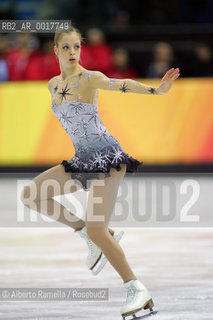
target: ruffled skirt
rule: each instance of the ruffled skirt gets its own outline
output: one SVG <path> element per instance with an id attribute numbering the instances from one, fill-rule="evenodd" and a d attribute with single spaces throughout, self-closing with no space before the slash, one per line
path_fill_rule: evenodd
<path id="1" fill-rule="evenodd" d="M 80 182 L 84 190 L 88 191 L 91 183 L 91 180 L 95 179 L 99 179 L 99 174 L 103 173 L 105 177 L 110 177 L 110 168 L 114 168 L 118 171 L 122 170 L 120 164 L 127 164 L 126 172 L 139 172 L 143 171 L 143 163 L 133 158 L 126 153 L 124 151 L 119 144 L 114 144 L 116 145 L 111 145 L 104 148 L 99 151 L 97 151 L 90 157 L 81 157 L 76 155 L 68 161 L 64 160 L 60 163 L 64 166 L 65 172 L 71 172 L 71 178 Z"/>

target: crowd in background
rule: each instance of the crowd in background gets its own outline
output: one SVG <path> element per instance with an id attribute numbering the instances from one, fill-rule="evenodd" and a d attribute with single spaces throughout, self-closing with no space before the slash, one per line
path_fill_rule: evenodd
<path id="1" fill-rule="evenodd" d="M 141 28 L 146 24 L 157 30 L 159 26 L 166 25 L 166 30 L 172 29 L 171 25 L 190 26 L 198 26 L 208 24 L 212 26 L 213 20 L 213 0 L 151 0 L 147 1 L 141 0 L 109 0 L 105 1 L 97 0 L 5 0 L 0 2 L 0 19 L 52 19 L 67 19 L 75 22 L 74 24 L 83 34 L 86 41 L 82 43 L 80 64 L 88 70 L 97 70 L 112 78 L 161 78 L 170 67 L 179 67 L 181 71 L 181 77 L 213 77 L 213 40 L 210 41 L 211 36 L 205 36 L 203 40 L 201 35 L 197 38 L 187 45 L 189 37 L 184 40 L 184 31 L 175 41 L 172 34 L 167 38 L 161 35 L 149 41 L 149 36 L 145 33 L 135 34 L 132 28 Z M 23 33 L 6 34 L 0 33 L 0 81 L 48 80 L 61 72 L 53 49 L 54 45 L 53 38 L 54 34 L 42 38 L 41 34 Z M 108 36 L 116 30 L 123 30 L 125 35 L 122 39 L 117 38 L 113 41 Z M 133 36 L 135 42 L 129 45 Z M 142 50 L 137 48 L 138 44 Z"/>
<path id="2" fill-rule="evenodd" d="M 33 35 L 29 33 L 17 33 L 12 46 L 7 35 L 5 35 L 0 38 L 0 80 L 5 81 L 43 80 L 48 80 L 54 76 L 58 75 L 60 72 L 59 64 L 53 49 L 54 43 L 52 39 L 46 40 L 42 47 L 38 46 L 38 39 Z M 82 42 L 80 64 L 88 70 L 96 70 L 101 71 L 110 77 L 119 78 L 136 78 L 139 76 L 136 70 L 130 65 L 128 53 L 125 49 L 121 48 L 114 50 L 105 42 L 105 38 L 103 32 L 99 29 L 93 28 L 87 31 L 87 42 Z"/>
<path id="3" fill-rule="evenodd" d="M 112 78 L 160 78 L 172 67 L 180 67 L 182 76 L 199 77 L 213 77 L 213 60 L 211 47 L 205 43 L 196 43 L 191 57 L 184 65 L 175 53 L 172 45 L 167 42 L 158 42 L 154 45 L 152 54 L 148 60 L 141 60 L 141 64 L 146 64 L 146 68 L 139 69 L 134 65 L 134 61 L 130 57 L 129 53 L 124 47 L 112 48 L 107 42 L 105 36 L 102 30 L 98 28 L 90 28 L 86 34 L 86 39 L 82 42 L 80 64 L 85 68 L 89 70 L 97 70 Z M 54 46 L 53 37 L 48 39 L 41 44 L 35 34 L 27 33 L 19 33 L 14 35 L 2 34 L 0 38 L 0 81 L 16 81 L 39 80 L 48 80 L 60 73 L 59 64 L 53 49 Z M 141 70 L 147 70 L 142 73 Z"/>

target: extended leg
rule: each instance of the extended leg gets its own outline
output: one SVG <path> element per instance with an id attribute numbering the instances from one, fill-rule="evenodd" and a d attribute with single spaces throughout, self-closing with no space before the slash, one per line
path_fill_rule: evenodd
<path id="1" fill-rule="evenodd" d="M 31 183 L 23 188 L 21 196 L 21 200 L 26 207 L 34 209 L 34 210 L 62 223 L 67 225 L 76 230 L 80 230 L 85 226 L 85 222 L 70 211 L 65 208 L 64 206 L 54 199 L 51 198 L 57 195 L 61 195 L 78 191 L 81 187 L 72 180 L 69 172 L 65 172 L 63 166 L 59 164 L 45 171 L 34 178 Z M 113 236 L 114 232 L 113 229 L 109 229 L 109 231 Z"/>
<path id="2" fill-rule="evenodd" d="M 92 240 L 102 251 L 111 264 L 119 274 L 122 278 L 124 282 L 134 279 L 137 279 L 130 267 L 127 261 L 124 253 L 121 247 L 114 238 L 110 236 L 108 229 L 108 225 L 112 211 L 114 207 L 117 195 L 120 182 L 123 177 L 125 173 L 126 168 L 125 164 L 120 171 L 116 171 L 116 169 L 111 169 L 111 177 L 106 177 L 104 186 L 95 186 L 94 188 L 92 184 L 89 193 L 88 203 L 86 215 L 86 220 L 87 234 Z M 105 217 L 105 222 L 92 222 L 90 218 L 95 216 L 99 219 L 101 215 Z M 102 199 L 102 203 L 94 204 L 93 197 L 97 197 Z"/>
<path id="3" fill-rule="evenodd" d="M 79 229 L 85 226 L 85 222 L 70 211 L 68 210 L 61 204 L 52 198 L 53 196 L 60 195 L 77 191 L 81 188 L 79 185 L 75 184 L 73 180 L 70 178 L 70 174 L 65 172 L 63 167 L 61 164 L 53 167 L 49 169 L 35 177 L 29 185 L 25 186 L 23 190 L 21 195 L 21 199 L 24 205 L 52 218 L 75 229 Z"/>

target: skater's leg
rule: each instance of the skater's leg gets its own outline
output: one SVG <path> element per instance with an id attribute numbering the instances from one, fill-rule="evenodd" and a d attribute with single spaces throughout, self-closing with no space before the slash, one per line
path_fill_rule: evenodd
<path id="1" fill-rule="evenodd" d="M 85 226 L 85 222 L 79 218 L 74 214 L 57 201 L 51 198 L 54 196 L 61 195 L 68 193 L 74 192 L 82 188 L 78 185 L 72 180 L 69 172 L 65 172 L 63 165 L 59 164 L 45 171 L 37 176 L 31 181 L 29 185 L 25 186 L 22 191 L 21 200 L 25 206 L 34 209 L 38 212 L 48 216 L 62 223 L 67 225 L 76 230 Z M 47 185 L 49 186 L 47 189 Z"/>
<path id="2" fill-rule="evenodd" d="M 79 190 L 82 187 L 73 181 L 69 172 L 65 172 L 64 167 L 60 164 L 45 171 L 34 178 L 31 183 L 23 188 L 21 196 L 21 200 L 24 205 L 52 218 L 57 217 L 55 220 L 67 225 L 76 230 L 82 229 L 85 225 L 85 222 L 70 211 L 65 208 L 62 204 L 52 198 L 53 196 L 62 195 L 67 193 L 71 193 Z M 113 234 L 115 232 L 112 230 L 108 230 Z M 47 184 L 50 186 L 47 188 Z"/>
<path id="3" fill-rule="evenodd" d="M 116 241 L 113 237 L 111 237 L 108 231 L 108 225 L 115 203 L 117 195 L 120 182 L 124 175 L 126 170 L 126 164 L 121 164 L 122 169 L 118 171 L 112 167 L 110 171 L 111 176 L 104 179 L 104 186 L 96 186 L 92 183 L 89 193 L 87 209 L 86 214 L 86 220 L 87 234 L 91 239 L 102 251 L 108 260 L 122 278 L 125 283 L 130 280 L 137 279 L 130 267 L 127 261 L 124 253 L 120 245 Z M 92 216 L 100 217 L 101 216 L 105 218 L 105 222 L 96 222 L 90 220 Z M 94 203 L 94 198 L 101 198 L 101 203 Z M 94 181 L 95 185 L 97 183 Z"/>

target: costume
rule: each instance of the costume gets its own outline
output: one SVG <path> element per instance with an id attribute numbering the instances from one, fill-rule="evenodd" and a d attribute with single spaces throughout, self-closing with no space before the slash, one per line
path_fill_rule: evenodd
<path id="1" fill-rule="evenodd" d="M 56 81 L 56 86 L 50 90 L 53 98 L 52 110 L 70 137 L 75 147 L 75 156 L 69 160 L 63 160 L 62 163 L 66 172 L 70 172 L 73 179 L 77 179 L 81 184 L 84 190 L 88 190 L 92 179 L 99 179 L 99 172 L 104 173 L 105 177 L 110 177 L 110 168 L 114 168 L 119 171 L 121 170 L 120 163 L 125 163 L 127 166 L 126 172 L 130 172 L 143 171 L 143 163 L 129 156 L 122 148 L 119 143 L 107 130 L 100 119 L 97 108 L 97 89 L 110 90 L 116 90 L 126 94 L 126 92 L 144 94 L 163 94 L 159 89 L 139 82 L 131 79 L 110 79 L 101 72 L 97 71 L 81 72 L 60 83 Z M 92 103 L 89 103 L 91 98 L 91 92 L 94 93 Z"/>
<path id="2" fill-rule="evenodd" d="M 127 168 L 126 172 L 134 172 L 143 170 L 143 163 L 129 156 L 122 148 L 119 143 L 107 130 L 100 119 L 97 109 L 97 105 L 76 101 L 66 101 L 56 106 L 52 105 L 52 110 L 65 130 L 69 135 L 73 143 L 75 150 L 75 155 L 69 160 L 63 160 L 62 163 L 66 172 L 70 172 L 72 179 L 76 179 L 80 181 L 84 190 L 88 190 L 90 185 L 91 179 L 98 179 L 99 175 L 98 172 L 103 172 L 106 177 L 110 176 L 109 172 L 111 167 L 121 170 L 120 164 L 123 163 L 127 164 Z"/>

